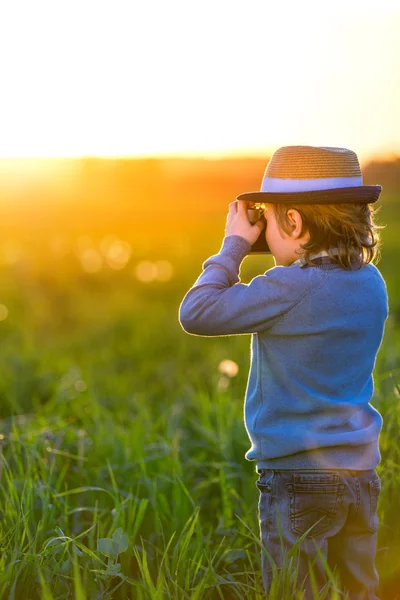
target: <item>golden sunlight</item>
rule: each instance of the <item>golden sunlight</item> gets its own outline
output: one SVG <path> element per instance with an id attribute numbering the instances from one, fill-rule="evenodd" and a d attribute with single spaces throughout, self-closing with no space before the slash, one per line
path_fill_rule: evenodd
<path id="1" fill-rule="evenodd" d="M 23 20 L 17 3 L 8 3 L 2 10 L 1 55 L 7 57 L 2 74 L 2 89 L 8 91 L 0 98 L 0 157 L 143 156 L 229 154 L 233 153 L 267 155 L 277 147 L 287 144 L 335 145 L 353 147 L 362 158 L 368 154 L 399 151 L 400 136 L 398 112 L 400 58 L 400 11 L 390 4 L 365 1 L 352 9 L 348 2 L 323 3 L 292 5 L 290 11 L 282 4 L 260 1 L 245 5 L 228 2 L 202 4 L 201 11 L 183 0 L 157 4 L 157 19 L 152 4 L 114 2 L 112 6 L 71 1 L 65 6 L 52 2 L 39 0 L 25 5 Z M 40 164 L 8 162 L 1 167 L 10 175 L 14 168 L 25 174 L 21 182 L 42 177 Z"/>

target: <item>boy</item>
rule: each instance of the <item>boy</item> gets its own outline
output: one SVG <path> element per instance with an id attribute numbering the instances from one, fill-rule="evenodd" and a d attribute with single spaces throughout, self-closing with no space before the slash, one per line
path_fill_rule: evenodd
<path id="1" fill-rule="evenodd" d="M 312 598 L 308 567 L 310 563 L 320 592 L 326 581 L 325 571 L 317 550 L 317 545 L 333 571 L 337 565 L 342 584 L 353 599 L 377 600 L 378 574 L 374 565 L 379 521 L 376 513 L 381 481 L 375 470 L 380 461 L 379 436 L 382 425 L 382 416 L 370 403 L 374 387 L 372 374 L 388 314 L 388 303 L 386 285 L 379 271 L 371 262 L 378 247 L 379 238 L 370 206 L 380 196 L 381 186 L 363 186 L 357 154 L 345 148 L 302 146 L 287 146 L 276 150 L 267 166 L 260 191 L 242 194 L 230 204 L 224 240 L 220 252 L 205 261 L 202 273 L 180 304 L 179 321 L 187 333 L 204 336 L 251 334 L 251 363 L 245 399 L 245 426 L 252 445 L 244 458 L 256 461 L 260 494 L 258 507 L 261 539 L 279 569 L 283 562 L 285 552 L 312 527 L 301 544 L 298 581 Z M 264 236 L 277 265 L 246 284 L 238 283 L 240 264 L 260 234 Z M 265 202 L 266 228 L 261 220 L 252 226 L 247 217 L 246 202 Z M 264 588 L 269 591 L 272 567 L 264 551 L 261 556 Z M 278 520 L 282 529 L 284 548 L 280 540 Z"/>

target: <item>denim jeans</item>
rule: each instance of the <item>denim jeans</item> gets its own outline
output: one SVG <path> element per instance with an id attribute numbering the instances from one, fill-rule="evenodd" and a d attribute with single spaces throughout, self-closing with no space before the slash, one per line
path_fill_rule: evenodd
<path id="1" fill-rule="evenodd" d="M 347 592 L 351 600 L 380 600 L 376 594 L 379 583 L 379 577 L 374 563 L 375 559 L 379 521 L 377 514 L 377 507 L 380 490 L 380 479 L 375 470 L 347 470 L 317 469 L 283 470 L 259 469 L 256 484 L 260 492 L 258 508 L 261 541 L 272 557 L 278 569 L 282 567 L 284 557 L 299 537 L 314 525 L 300 545 L 298 569 L 297 588 L 305 591 L 304 599 L 314 599 L 308 568 L 309 560 L 320 593 L 328 580 L 323 564 L 316 547 L 320 549 L 330 569 L 339 575 L 341 590 Z M 272 567 L 266 553 L 261 553 L 263 583 L 266 593 L 270 590 Z"/>

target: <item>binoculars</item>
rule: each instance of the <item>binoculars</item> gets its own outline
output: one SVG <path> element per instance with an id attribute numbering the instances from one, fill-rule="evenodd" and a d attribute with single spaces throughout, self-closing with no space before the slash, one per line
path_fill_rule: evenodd
<path id="1" fill-rule="evenodd" d="M 247 206 L 247 215 L 250 223 L 253 224 L 257 222 L 261 218 L 266 227 L 266 221 L 265 217 L 263 213 L 266 207 L 264 203 L 259 202 L 255 202 L 252 206 Z M 266 241 L 265 236 L 265 227 L 264 227 L 255 243 L 251 247 L 249 254 L 271 254 L 271 251 Z"/>

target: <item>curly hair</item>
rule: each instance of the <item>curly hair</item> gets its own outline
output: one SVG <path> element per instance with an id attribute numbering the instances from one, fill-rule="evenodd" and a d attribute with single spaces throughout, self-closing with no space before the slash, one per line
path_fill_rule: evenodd
<path id="1" fill-rule="evenodd" d="M 371 262 L 376 258 L 376 263 L 381 259 L 380 250 L 381 242 L 378 230 L 386 227 L 375 224 L 374 217 L 381 207 L 375 209 L 371 204 L 356 202 L 352 203 L 330 204 L 274 204 L 276 220 L 280 228 L 289 235 L 291 231 L 290 222 L 286 212 L 291 209 L 296 209 L 302 216 L 302 227 L 301 236 L 308 232 L 310 236 L 309 241 L 300 246 L 304 251 L 304 258 L 309 264 L 313 265 L 312 259 L 309 258 L 311 254 L 326 250 L 335 261 L 343 267 L 350 270 L 356 268 L 360 269 L 364 264 Z M 339 255 L 331 255 L 329 251 L 334 247 L 338 248 Z"/>

